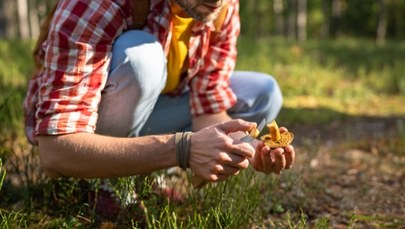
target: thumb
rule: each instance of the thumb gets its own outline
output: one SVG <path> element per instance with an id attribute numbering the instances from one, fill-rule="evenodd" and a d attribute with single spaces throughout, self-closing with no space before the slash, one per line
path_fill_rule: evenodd
<path id="1" fill-rule="evenodd" d="M 241 119 L 237 119 L 233 120 L 227 121 L 217 125 L 217 128 L 222 131 L 226 134 L 228 135 L 230 133 L 241 131 L 248 131 L 255 127 L 257 124 L 253 122 L 248 122 Z"/>

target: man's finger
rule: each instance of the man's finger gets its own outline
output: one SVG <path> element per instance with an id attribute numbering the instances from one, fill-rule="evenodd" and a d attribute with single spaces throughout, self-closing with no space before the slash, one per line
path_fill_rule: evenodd
<path id="1" fill-rule="evenodd" d="M 291 145 L 287 145 L 289 146 L 285 147 L 285 151 L 286 165 L 286 169 L 288 169 L 292 168 L 293 164 L 295 160 L 295 151 L 293 146 Z"/>
<path id="2" fill-rule="evenodd" d="M 234 175 L 240 174 L 239 173 L 241 169 L 233 166 L 224 166 L 224 170 L 221 174 L 229 176 Z"/>
<path id="3" fill-rule="evenodd" d="M 230 133 L 236 132 L 239 131 L 247 131 L 251 129 L 255 126 L 257 125 L 257 124 L 253 122 L 249 122 L 239 119 L 234 119 L 236 120 L 232 120 L 221 123 L 217 125 L 217 128 L 222 131 L 227 135 Z"/>
<path id="4" fill-rule="evenodd" d="M 274 161 L 272 158 L 271 153 L 271 149 L 267 146 L 266 146 L 262 148 L 262 152 L 259 154 L 261 158 L 261 161 L 262 171 L 266 173 L 269 173 L 273 171 Z"/>
<path id="5" fill-rule="evenodd" d="M 255 150 L 253 146 L 248 143 L 239 143 L 241 144 L 237 144 L 229 145 L 229 151 L 233 153 L 241 156 L 245 158 L 251 158 L 254 156 L 255 152 Z"/>
<path id="6" fill-rule="evenodd" d="M 288 132 L 288 129 L 285 127 L 280 127 L 279 130 L 281 132 Z"/>
<path id="7" fill-rule="evenodd" d="M 286 164 L 286 159 L 284 155 L 284 150 L 280 148 L 278 148 L 274 150 L 275 158 L 275 163 L 274 168 L 276 173 L 279 173 L 285 168 Z"/>
<path id="8" fill-rule="evenodd" d="M 218 157 L 218 162 L 224 165 L 227 165 L 238 168 L 239 169 L 244 169 L 248 167 L 249 163 L 248 159 L 246 159 L 246 157 L 241 156 L 237 154 L 231 153 L 221 153 Z"/>

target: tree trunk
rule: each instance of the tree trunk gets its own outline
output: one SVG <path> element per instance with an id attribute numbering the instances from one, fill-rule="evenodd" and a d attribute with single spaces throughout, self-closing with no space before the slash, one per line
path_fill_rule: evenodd
<path id="1" fill-rule="evenodd" d="M 288 40 L 296 40 L 296 0 L 288 0 L 287 3 L 288 5 L 287 10 L 288 8 L 288 13 L 287 36 Z"/>
<path id="2" fill-rule="evenodd" d="M 260 16 L 260 5 L 259 0 L 250 0 L 251 4 L 253 5 L 252 20 L 251 28 L 253 29 L 253 34 L 255 34 L 254 38 L 258 38 L 260 37 L 261 29 L 261 20 L 262 20 Z"/>
<path id="3" fill-rule="evenodd" d="M 29 26 L 28 7 L 27 0 L 17 0 L 18 5 L 17 10 L 18 8 L 19 29 L 19 32 L 20 38 L 24 39 L 28 39 L 30 36 L 29 30 Z"/>
<path id="4" fill-rule="evenodd" d="M 1 11 L 0 16 L 0 37 L 5 37 L 6 29 L 5 27 L 6 25 L 5 19 L 6 20 L 4 13 L 4 0 L 0 0 L 0 7 Z"/>
<path id="5" fill-rule="evenodd" d="M 322 3 L 322 10 L 323 18 L 321 30 L 321 35 L 320 33 L 321 38 L 328 38 L 330 35 L 330 8 L 329 1 L 323 0 Z"/>
<path id="6" fill-rule="evenodd" d="M 307 0 L 298 0 L 297 11 L 297 29 L 298 41 L 302 42 L 306 41 L 307 37 L 306 26 L 307 28 Z"/>
<path id="7" fill-rule="evenodd" d="M 342 0 L 333 0 L 332 5 L 332 15 L 331 26 L 332 34 L 336 37 L 341 35 L 340 27 L 342 14 L 343 10 L 343 5 Z"/>
<path id="8" fill-rule="evenodd" d="M 385 43 L 386 32 L 387 26 L 387 16 L 386 5 L 386 1 L 384 0 L 379 0 L 379 9 L 378 22 L 376 34 L 377 34 L 376 41 L 378 45 L 384 45 Z"/>
<path id="9" fill-rule="evenodd" d="M 284 34 L 283 30 L 284 26 L 284 19 L 282 14 L 283 12 L 283 1 L 281 0 L 274 0 L 273 5 L 274 18 L 275 26 L 275 33 L 276 35 L 280 35 Z"/>
<path id="10" fill-rule="evenodd" d="M 5 0 L 1 0 L 2 4 L 2 13 L 1 17 L 2 17 L 1 27 L 4 32 L 4 36 L 3 34 L 1 35 L 7 38 L 15 38 L 17 35 L 17 28 L 18 24 L 16 23 L 17 19 L 15 16 L 16 16 L 16 3 L 15 1 Z"/>
<path id="11" fill-rule="evenodd" d="M 242 32 L 248 36 L 253 38 L 256 31 L 255 25 L 256 21 L 257 15 L 255 15 L 255 11 L 257 3 L 257 0 L 251 0 L 248 2 L 242 1 L 241 3 L 241 7 L 243 10 L 243 14 L 241 19 L 242 25 Z"/>

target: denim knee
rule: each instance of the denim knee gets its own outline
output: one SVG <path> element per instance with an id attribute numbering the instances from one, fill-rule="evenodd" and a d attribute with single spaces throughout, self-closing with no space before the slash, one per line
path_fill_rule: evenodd
<path id="1" fill-rule="evenodd" d="M 132 30 L 124 33 L 114 42 L 113 49 L 113 57 L 111 64 L 111 70 L 113 70 L 122 64 L 129 64 L 130 70 L 134 73 L 129 75 L 134 76 L 136 81 L 138 81 L 138 86 L 142 95 L 148 97 L 156 94 L 157 90 L 159 93 L 165 86 L 167 74 L 166 69 L 166 58 L 162 46 L 153 35 L 143 31 L 137 30 Z"/>
<path id="2" fill-rule="evenodd" d="M 267 120 L 275 120 L 282 107 L 283 100 L 282 93 L 277 82 L 272 76 L 268 75 L 266 75 L 267 80 L 263 85 L 262 89 L 259 94 L 259 97 L 266 101 L 269 101 L 267 109 L 265 111 L 264 116 L 265 116 Z"/>
<path id="3" fill-rule="evenodd" d="M 238 99 L 236 104 L 227 111 L 234 118 L 240 118 L 251 121 L 259 122 L 264 118 L 268 120 L 272 120 L 276 118 L 282 106 L 282 94 L 276 80 L 270 75 L 263 73 L 248 71 L 235 71 L 231 79 L 231 86 Z"/>
<path id="4" fill-rule="evenodd" d="M 166 59 L 161 44 L 156 40 L 154 36 L 142 31 L 128 31 L 121 35 L 113 44 L 111 64 L 105 88 L 103 89 L 98 111 L 99 115 L 97 125 L 96 132 L 101 134 L 124 137 L 130 134 L 137 135 L 149 116 L 159 96 L 165 85 L 166 79 Z"/>

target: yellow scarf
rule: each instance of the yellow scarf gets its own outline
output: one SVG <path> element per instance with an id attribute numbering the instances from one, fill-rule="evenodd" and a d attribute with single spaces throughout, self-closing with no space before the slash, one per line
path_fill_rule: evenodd
<path id="1" fill-rule="evenodd" d="M 185 14 L 178 5 L 172 1 L 171 7 L 172 17 L 173 17 L 172 22 L 172 37 L 168 54 L 167 59 L 167 73 L 168 73 L 166 85 L 162 93 L 168 93 L 176 89 L 180 81 L 180 77 L 183 72 L 187 71 L 188 65 L 188 46 L 192 28 L 194 24 L 193 18 L 189 17 L 181 17 Z"/>

